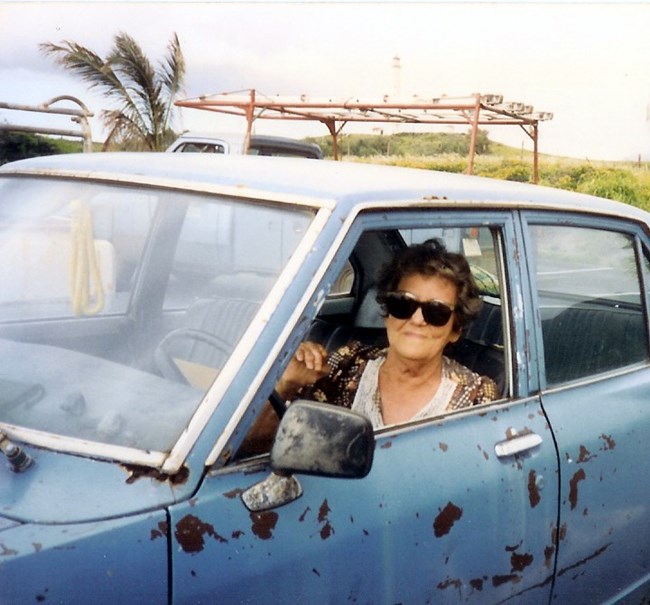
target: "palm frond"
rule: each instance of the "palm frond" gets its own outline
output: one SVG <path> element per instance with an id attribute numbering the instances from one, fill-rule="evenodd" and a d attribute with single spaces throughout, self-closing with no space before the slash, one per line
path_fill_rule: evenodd
<path id="1" fill-rule="evenodd" d="M 41 51 L 52 56 L 59 65 L 82 78 L 93 88 L 98 88 L 109 98 L 117 103 L 117 108 L 103 112 L 103 118 L 109 132 L 107 144 L 119 141 L 134 147 L 136 139 L 142 142 L 140 146 L 161 151 L 169 135 L 169 124 L 175 98 L 181 88 L 185 72 L 185 64 L 178 39 L 175 33 L 168 46 L 168 55 L 156 70 L 135 40 L 127 34 L 121 33 L 115 36 L 113 46 L 108 56 L 104 59 L 86 47 L 71 41 L 65 41 L 60 44 L 46 43 L 40 45 Z"/>
<path id="2" fill-rule="evenodd" d="M 167 105 L 165 112 L 164 127 L 168 128 L 173 112 L 173 104 L 176 97 L 181 90 L 185 75 L 186 65 L 177 34 L 175 32 L 172 38 L 168 45 L 167 50 L 168 53 L 160 67 L 160 73 L 167 100 Z"/>
<path id="3" fill-rule="evenodd" d="M 168 45 L 167 49 L 168 53 L 165 59 L 161 64 L 161 77 L 168 95 L 173 96 L 179 93 L 184 79 L 186 67 L 184 57 L 181 49 L 180 42 L 175 32 L 172 38 Z"/>
<path id="4" fill-rule="evenodd" d="M 75 74 L 79 76 L 89 84 L 91 88 L 100 88 L 104 94 L 111 96 L 121 96 L 122 91 L 121 83 L 111 68 L 110 64 L 88 48 L 71 41 L 65 41 L 59 45 L 51 43 L 43 43 L 38 46 L 44 54 L 53 56 L 56 63 Z"/>
<path id="5" fill-rule="evenodd" d="M 126 34 L 120 33 L 115 38 L 114 48 L 108 60 L 119 75 L 124 85 L 130 92 L 137 104 L 139 113 L 152 130 L 160 120 L 164 105 L 161 106 L 160 96 L 161 92 L 160 86 L 156 81 L 156 73 L 150 62 L 134 39 Z"/>
<path id="6" fill-rule="evenodd" d="M 64 41 L 61 45 L 46 43 L 40 45 L 42 52 L 54 56 L 55 61 L 60 65 L 88 82 L 91 88 L 97 88 L 108 97 L 120 104 L 127 113 L 133 113 L 135 107 L 129 91 L 123 85 L 119 77 L 113 69 L 109 60 L 105 60 L 91 50 L 79 44 L 69 41 Z"/>

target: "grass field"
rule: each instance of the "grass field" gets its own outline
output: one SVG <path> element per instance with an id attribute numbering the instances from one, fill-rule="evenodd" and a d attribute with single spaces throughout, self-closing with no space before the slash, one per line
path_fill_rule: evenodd
<path id="1" fill-rule="evenodd" d="M 564 189 L 586 193 L 617 200 L 650 210 L 650 164 L 645 162 L 610 162 L 559 157 L 539 154 L 539 184 Z M 489 141 L 489 152 L 475 155 L 474 174 L 489 177 L 522 182 L 531 182 L 533 175 L 533 153 Z M 403 154 L 397 155 L 343 155 L 341 159 L 349 161 L 357 161 L 460 173 L 467 172 L 468 158 L 467 153 Z"/>

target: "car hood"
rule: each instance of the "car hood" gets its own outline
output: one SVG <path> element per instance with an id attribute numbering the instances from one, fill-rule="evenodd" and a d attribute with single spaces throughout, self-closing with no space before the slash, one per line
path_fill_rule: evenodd
<path id="1" fill-rule="evenodd" d="M 10 528 L 13 522 L 32 522 L 49 524 L 87 522 L 162 508 L 176 501 L 188 490 L 187 477 L 173 485 L 153 469 L 136 468 L 117 463 L 97 460 L 28 447 L 25 451 L 34 459 L 34 463 L 22 472 L 12 472 L 0 456 L 0 531 Z"/>

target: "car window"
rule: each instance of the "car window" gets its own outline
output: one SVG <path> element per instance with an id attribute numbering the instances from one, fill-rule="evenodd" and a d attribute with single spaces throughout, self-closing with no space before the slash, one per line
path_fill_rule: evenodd
<path id="1" fill-rule="evenodd" d="M 308 214 L 279 208 L 221 200 L 208 203 L 197 201 L 190 202 L 185 214 L 172 261 L 172 267 L 164 302 L 166 309 L 185 308 L 198 297 L 220 297 L 245 300 L 259 303 L 266 295 L 305 232 Z"/>
<path id="2" fill-rule="evenodd" d="M 599 229 L 567 226 L 544 226 L 531 227 L 536 263 L 536 280 L 543 341 L 547 385 L 555 385 L 596 375 L 646 361 L 648 357 L 648 341 L 644 316 L 641 282 L 633 237 L 627 234 Z"/>
<path id="3" fill-rule="evenodd" d="M 0 345 L 0 426 L 20 427 L 35 438 L 46 433 L 96 444 L 97 452 L 107 445 L 159 452 L 168 450 L 185 428 L 207 389 L 216 379 L 254 319 L 259 308 L 307 230 L 315 213 L 305 209 L 249 203 L 230 198 L 90 182 L 22 178 L 0 180 Z"/>
<path id="4" fill-rule="evenodd" d="M 504 306 L 504 288 L 500 229 L 483 226 L 456 226 L 443 229 L 401 229 L 400 233 L 405 245 L 420 243 L 432 238 L 442 239 L 448 251 L 462 254 L 466 257 L 479 291 L 482 302 L 480 313 L 466 328 L 460 341 L 448 347 L 447 354 L 475 372 L 492 378 L 497 382 L 500 392 L 504 394 L 508 392 L 505 345 L 505 337 L 507 310 Z M 384 320 L 380 306 L 376 299 L 377 293 L 375 280 L 381 265 L 389 259 L 393 252 L 386 251 L 386 256 L 378 261 L 379 246 L 370 241 L 382 242 L 385 238 L 385 232 L 366 232 L 362 235 L 364 252 L 358 246 L 354 253 L 358 265 L 366 265 L 359 270 L 370 274 L 369 286 L 359 292 L 356 306 L 345 316 L 332 317 L 324 316 L 317 320 L 310 336 L 320 341 L 331 351 L 349 341 L 360 340 L 369 344 L 387 344 L 385 333 Z M 339 276 L 345 276 L 351 289 L 353 265 L 348 260 Z M 333 287 L 340 288 L 343 280 L 339 277 Z"/>
<path id="5" fill-rule="evenodd" d="M 339 275 L 334 282 L 328 296 L 332 297 L 343 296 L 351 294 L 355 279 L 355 275 L 354 268 L 351 262 L 348 260 Z"/>
<path id="6" fill-rule="evenodd" d="M 487 227 L 477 226 L 461 227 L 414 229 L 400 231 L 407 244 L 419 243 L 432 238 L 441 239 L 448 250 L 463 254 L 467 259 L 482 296 L 499 296 L 500 292 L 498 271 L 497 267 L 498 251 L 495 246 L 493 230 Z"/>
<path id="7" fill-rule="evenodd" d="M 400 229 L 401 247 L 434 238 L 443 240 L 448 250 L 465 256 L 469 264 L 483 303 L 478 315 L 464 330 L 460 339 L 447 345 L 445 356 L 477 374 L 492 379 L 496 385 L 495 399 L 508 397 L 512 392 L 506 332 L 507 320 L 507 301 L 502 293 L 506 291 L 503 280 L 501 229 L 495 227 L 462 225 L 441 229 Z M 383 349 L 388 346 L 384 315 L 377 298 L 376 279 L 378 269 L 398 250 L 391 244 L 386 247 L 385 242 L 396 242 L 397 230 L 385 231 L 367 231 L 361 234 L 352 252 L 355 259 L 354 265 L 348 258 L 332 283 L 329 295 L 329 300 L 344 292 L 352 294 L 358 299 L 348 312 L 322 313 L 317 317 L 305 339 L 323 345 L 333 359 L 344 359 L 352 343 Z M 233 460 L 268 451 L 270 437 L 266 429 L 270 430 L 275 421 L 272 411 L 268 416 L 262 418 Z M 322 382 L 300 390 L 299 397 L 348 406 L 339 384 L 328 378 Z M 368 280 L 364 288 L 353 288 L 356 267 Z M 421 414 L 412 421 L 420 421 L 429 417 Z M 359 375 L 349 383 L 357 384 Z M 339 374 L 337 369 L 330 376 Z M 352 364 L 351 360 L 342 364 Z"/>
<path id="8" fill-rule="evenodd" d="M 60 182 L 54 183 L 36 180 L 28 184 L 22 181 L 19 199 L 12 198 L 11 182 L 3 187 L 3 202 L 0 219 L 0 250 L 3 259 L 12 259 L 0 265 L 0 320 L 48 319 L 81 316 L 98 316 L 126 312 L 135 274 L 158 203 L 158 197 L 142 191 L 123 188 L 76 186 Z M 42 202 L 43 198 L 50 201 L 47 207 Z"/>
<path id="9" fill-rule="evenodd" d="M 210 143 L 197 141 L 195 142 L 188 142 L 181 145 L 174 151 L 178 152 L 201 153 L 211 153 L 224 154 L 226 151 L 224 145 L 216 143 Z"/>

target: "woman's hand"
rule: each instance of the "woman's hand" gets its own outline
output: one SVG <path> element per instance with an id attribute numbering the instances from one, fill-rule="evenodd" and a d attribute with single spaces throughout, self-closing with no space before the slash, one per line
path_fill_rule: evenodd
<path id="1" fill-rule="evenodd" d="M 307 341 L 300 344 L 280 380 L 276 386 L 276 390 L 284 399 L 291 399 L 300 388 L 312 384 L 322 377 L 328 375 L 330 367 L 327 364 L 327 351 L 321 344 Z"/>

